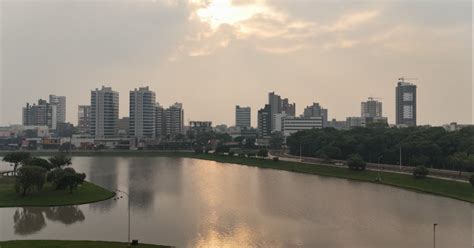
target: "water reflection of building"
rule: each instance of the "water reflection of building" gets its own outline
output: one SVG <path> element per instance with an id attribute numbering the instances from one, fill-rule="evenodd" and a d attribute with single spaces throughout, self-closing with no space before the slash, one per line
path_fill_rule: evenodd
<path id="1" fill-rule="evenodd" d="M 129 178 L 128 185 L 128 191 L 130 195 L 131 202 L 131 206 L 134 208 L 145 209 L 149 208 L 153 204 L 154 196 L 154 187 L 153 185 L 155 176 L 153 160 L 145 158 L 129 158 L 128 173 Z"/>
<path id="2" fill-rule="evenodd" d="M 25 207 L 16 209 L 13 216 L 14 222 L 14 226 L 13 226 L 15 234 L 27 236 L 35 233 L 46 227 L 46 222 L 45 216 L 49 221 L 59 222 L 66 225 L 70 225 L 77 222 L 81 222 L 85 220 L 85 216 L 82 211 L 78 206 L 61 206 L 59 207 Z"/>
<path id="3" fill-rule="evenodd" d="M 118 163 L 119 158 L 115 157 L 95 157 L 90 159 L 90 163 L 89 172 L 86 172 L 87 178 L 85 179 L 102 187 L 112 191 L 116 190 L 118 188 L 117 183 L 117 178 L 118 174 L 117 169 Z M 94 210 L 105 211 L 109 209 L 117 203 L 112 200 L 107 200 L 91 204 L 89 204 L 90 209 Z"/>

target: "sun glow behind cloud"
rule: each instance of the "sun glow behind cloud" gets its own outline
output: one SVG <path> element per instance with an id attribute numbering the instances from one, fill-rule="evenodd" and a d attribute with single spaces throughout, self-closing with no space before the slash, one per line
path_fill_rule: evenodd
<path id="1" fill-rule="evenodd" d="M 264 5 L 263 1 L 258 1 L 251 4 L 233 5 L 231 0 L 214 0 L 207 4 L 200 4 L 201 6 L 196 11 L 196 15 L 200 20 L 209 24 L 212 29 L 217 29 L 220 25 L 225 24 L 233 25 L 239 22 L 247 20 L 258 14 L 263 14 L 269 12 L 269 9 Z M 197 1 L 192 1 L 195 3 Z"/>

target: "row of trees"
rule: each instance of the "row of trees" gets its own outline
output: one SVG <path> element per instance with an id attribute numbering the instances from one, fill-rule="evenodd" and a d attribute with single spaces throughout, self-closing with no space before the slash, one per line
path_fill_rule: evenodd
<path id="1" fill-rule="evenodd" d="M 331 128 L 315 129 L 297 132 L 286 139 L 290 154 L 307 156 L 314 157 L 346 160 L 353 154 L 359 154 L 364 161 L 391 164 L 399 164 L 400 150 L 402 154 L 402 164 L 412 166 L 424 166 L 433 168 L 448 169 L 462 171 L 474 171 L 474 128 L 464 128 L 458 131 L 450 132 L 440 127 L 391 128 L 379 125 L 375 125 L 370 127 L 347 130 L 338 130 Z"/>
<path id="2" fill-rule="evenodd" d="M 71 194 L 79 185 L 81 185 L 86 177 L 84 173 L 78 173 L 72 168 L 62 168 L 71 164 L 71 159 L 63 154 L 61 154 L 45 159 L 38 157 L 32 157 L 30 153 L 24 152 L 14 152 L 6 155 L 2 160 L 9 163 L 13 166 L 16 178 L 15 189 L 17 193 L 24 196 L 34 190 L 38 191 L 42 190 L 45 182 L 51 183 L 56 190 L 61 190 L 68 189 Z"/>

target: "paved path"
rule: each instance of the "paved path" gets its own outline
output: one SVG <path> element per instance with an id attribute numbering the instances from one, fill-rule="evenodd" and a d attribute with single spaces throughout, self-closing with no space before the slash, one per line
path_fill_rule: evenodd
<path id="1" fill-rule="evenodd" d="M 324 163 L 321 159 L 309 157 L 302 157 L 290 155 L 291 154 L 270 154 L 269 157 L 272 158 L 276 156 L 283 161 L 296 162 L 300 162 L 308 164 L 315 164 L 319 165 L 335 167 L 346 168 L 345 161 L 337 160 L 332 163 Z M 367 170 L 372 171 L 381 171 L 401 174 L 412 175 L 413 167 L 405 166 L 400 167 L 396 165 L 379 164 L 371 163 L 367 163 Z M 466 175 L 462 178 L 458 178 L 458 172 L 452 171 L 435 170 L 429 169 L 432 174 L 427 177 L 460 182 L 468 182 L 468 173 L 463 173 Z M 443 173 L 447 173 L 444 176 Z"/>

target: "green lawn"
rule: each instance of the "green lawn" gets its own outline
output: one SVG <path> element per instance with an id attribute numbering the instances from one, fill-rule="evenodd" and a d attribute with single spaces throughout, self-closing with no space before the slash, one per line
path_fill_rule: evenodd
<path id="1" fill-rule="evenodd" d="M 88 182 L 84 182 L 82 186 L 79 186 L 77 190 L 71 195 L 68 190 L 54 190 L 51 184 L 47 183 L 41 191 L 37 192 L 33 192 L 25 196 L 20 196 L 14 191 L 15 177 L 0 177 L 0 207 L 36 206 L 50 206 L 73 205 L 95 202 L 108 199 L 114 196 L 114 193 L 103 188 Z"/>
<path id="2" fill-rule="evenodd" d="M 128 247 L 126 243 L 115 242 L 97 241 L 80 241 L 42 240 L 19 240 L 15 241 L 6 241 L 0 242 L 0 247 L 3 248 L 123 248 Z M 165 246 L 145 244 L 141 244 L 133 247 L 148 248 L 153 248 L 168 247 L 170 246 Z"/>
<path id="3" fill-rule="evenodd" d="M 227 163 L 233 163 L 264 168 L 284 170 L 294 172 L 334 177 L 350 179 L 384 184 L 427 193 L 443 196 L 474 203 L 474 188 L 468 183 L 466 183 L 432 178 L 416 179 L 410 175 L 386 172 L 381 172 L 382 182 L 374 182 L 378 172 L 372 171 L 352 171 L 347 168 L 342 168 L 303 163 L 282 161 L 276 162 L 268 159 L 233 157 L 224 155 L 198 154 L 189 153 L 182 156 Z"/>

